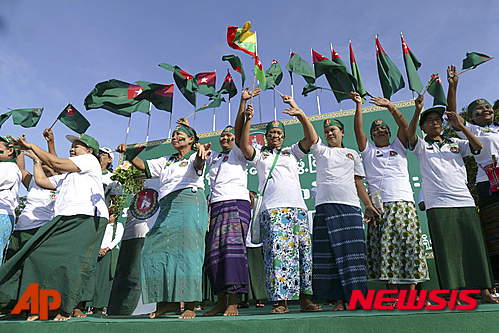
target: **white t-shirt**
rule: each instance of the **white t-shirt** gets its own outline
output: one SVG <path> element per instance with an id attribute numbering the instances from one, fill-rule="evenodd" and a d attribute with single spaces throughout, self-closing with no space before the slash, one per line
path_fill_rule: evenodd
<path id="1" fill-rule="evenodd" d="M 18 193 L 22 178 L 22 174 L 14 160 L 10 161 L 11 160 L 0 162 L 0 215 L 6 215 L 15 216 L 15 209 L 18 204 Z"/>
<path id="2" fill-rule="evenodd" d="M 211 198 L 210 202 L 213 203 L 229 200 L 244 200 L 249 201 L 249 192 L 247 188 L 247 176 L 246 172 L 247 166 L 247 162 L 241 150 L 236 145 L 228 154 L 213 152 L 211 154 L 206 161 L 206 165 L 210 167 L 209 173 L 209 177 L 211 189 Z"/>
<path id="3" fill-rule="evenodd" d="M 109 203 L 111 198 L 111 196 L 118 195 L 121 193 L 121 187 L 118 181 L 113 181 L 111 178 L 114 174 L 106 170 L 102 174 L 102 179 L 104 187 L 104 192 L 106 205 L 109 207 Z"/>
<path id="4" fill-rule="evenodd" d="M 56 196 L 56 191 L 41 188 L 36 183 L 34 177 L 32 177 L 29 184 L 25 207 L 20 215 L 15 227 L 15 231 L 34 229 L 42 226 L 54 217 L 54 207 Z"/>
<path id="5" fill-rule="evenodd" d="M 367 140 L 366 148 L 361 153 L 364 164 L 369 193 L 373 193 L 381 188 L 381 195 L 383 202 L 392 202 L 403 201 L 414 202 L 413 192 L 410 184 L 407 161 L 407 150 L 397 136 L 394 141 L 389 146 L 383 147 L 377 147 Z"/>
<path id="6" fill-rule="evenodd" d="M 493 163 L 492 155 L 496 155 L 497 159 L 499 159 L 499 125 L 496 123 L 483 127 L 466 122 L 466 128 L 471 132 L 479 139 L 483 146 L 483 147 L 479 154 L 473 156 L 478 164 L 478 168 L 477 173 L 476 182 L 488 182 L 489 180 L 485 172 L 482 168 L 489 164 Z M 463 139 L 466 139 L 466 137 L 461 131 L 457 131 L 458 136 Z"/>
<path id="7" fill-rule="evenodd" d="M 122 224 L 120 223 L 114 222 L 117 223 L 115 236 L 113 239 L 113 235 L 114 223 L 110 224 L 108 223 L 106 227 L 103 239 L 101 245 L 100 249 L 104 249 L 108 247 L 111 250 L 117 246 L 121 240 L 124 232 L 124 228 Z"/>
<path id="8" fill-rule="evenodd" d="M 123 235 L 122 240 L 126 240 L 138 238 L 144 238 L 150 229 L 154 224 L 159 214 L 159 209 L 151 218 L 144 220 L 135 219 L 129 209 L 127 216 Z"/>
<path id="9" fill-rule="evenodd" d="M 360 207 L 359 199 L 357 193 L 357 189 L 355 185 L 355 176 L 365 177 L 363 166 L 359 155 L 355 150 L 347 148 L 331 147 L 323 143 L 319 137 L 318 142 L 311 147 L 313 155 L 316 160 L 317 182 L 316 206 L 327 203 L 343 204 L 358 207 Z"/>
<path id="10" fill-rule="evenodd" d="M 196 152 L 191 152 L 176 162 L 174 156 L 167 156 L 156 159 L 148 160 L 144 162 L 146 167 L 146 176 L 153 178 L 159 178 L 159 200 L 170 193 L 180 189 L 191 188 L 195 191 L 198 189 L 204 190 L 204 181 L 203 177 L 204 171 L 200 172 L 201 176 L 198 175 L 194 167 L 194 163 L 196 156 Z"/>
<path id="11" fill-rule="evenodd" d="M 268 182 L 264 195 L 261 208 L 261 212 L 267 209 L 283 207 L 294 207 L 306 210 L 307 208 L 303 199 L 302 194 L 298 171 L 298 163 L 307 153 L 302 151 L 297 142 L 290 147 L 282 148 L 273 171 L 272 172 L 272 177 Z M 268 176 L 278 150 L 265 147 L 261 149 L 254 148 L 255 154 L 249 161 L 257 170 L 259 181 L 259 192 L 262 193 Z"/>
<path id="12" fill-rule="evenodd" d="M 468 141 L 454 138 L 450 138 L 440 148 L 437 142 L 429 143 L 419 137 L 412 152 L 416 155 L 420 165 L 420 170 L 422 178 L 422 188 L 426 209 L 452 207 L 474 207 L 475 203 L 466 184 L 467 182 L 467 175 L 463 159 L 463 157 L 471 155 L 470 145 Z"/>
<path id="13" fill-rule="evenodd" d="M 56 188 L 57 193 L 54 210 L 55 216 L 71 216 L 81 214 L 109 218 L 108 209 L 104 200 L 104 193 L 102 179 L 102 173 L 100 165 L 96 157 L 91 154 L 85 154 L 68 158 L 80 169 L 80 172 L 70 172 L 60 175 L 56 175 L 49 178 L 50 182 Z"/>

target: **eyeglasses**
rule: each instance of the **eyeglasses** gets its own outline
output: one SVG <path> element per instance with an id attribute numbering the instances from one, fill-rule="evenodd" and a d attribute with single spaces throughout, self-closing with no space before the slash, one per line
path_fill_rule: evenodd
<path id="1" fill-rule="evenodd" d="M 440 124 L 444 121 L 443 120 L 442 118 L 432 118 L 430 119 L 426 119 L 424 122 L 427 124 L 431 124 L 435 122 L 438 124 Z"/>

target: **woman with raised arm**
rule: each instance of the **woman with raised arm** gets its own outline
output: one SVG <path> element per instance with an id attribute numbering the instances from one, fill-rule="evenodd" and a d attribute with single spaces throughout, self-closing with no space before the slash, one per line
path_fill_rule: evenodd
<path id="1" fill-rule="evenodd" d="M 415 290 L 416 284 L 429 280 L 427 263 L 422 242 L 422 234 L 409 177 L 407 159 L 407 139 L 408 123 L 402 114 L 387 98 L 373 97 L 370 102 L 378 106 L 387 108 L 398 126 L 397 134 L 392 143 L 390 143 L 391 134 L 390 129 L 384 120 L 379 119 L 372 122 L 369 132 L 372 144 L 363 130 L 362 99 L 358 93 L 351 92 L 350 96 L 356 104 L 356 110 L 354 120 L 354 128 L 357 144 L 363 160 L 366 173 L 366 181 L 368 185 L 368 191 L 374 203 L 379 205 L 380 218 L 376 222 L 368 224 L 367 241 L 367 277 L 369 281 L 378 281 L 387 283 L 390 289 L 397 290 L 399 285 L 406 285 L 408 290 Z"/>
<path id="2" fill-rule="evenodd" d="M 205 162 L 210 152 L 210 144 L 200 145 L 194 129 L 184 124 L 179 124 L 174 130 L 172 135 L 171 144 L 177 152 L 173 155 L 144 161 L 138 157 L 134 157 L 131 162 L 136 168 L 145 172 L 147 178 L 159 178 L 159 198 L 160 210 L 157 220 L 146 236 L 141 255 L 141 278 L 143 303 L 157 302 L 158 306 L 156 311 L 150 314 L 150 318 L 156 318 L 166 312 L 178 311 L 180 302 L 185 302 L 185 309 L 179 318 L 195 318 L 194 301 L 202 301 L 202 268 L 205 250 L 204 237 L 208 220 L 203 178 Z M 115 151 L 124 153 L 128 147 L 122 143 Z"/>
<path id="3" fill-rule="evenodd" d="M 478 155 L 473 155 L 478 165 L 476 179 L 476 185 L 478 196 L 478 205 L 481 224 L 494 276 L 499 279 L 499 239 L 497 235 L 499 228 L 499 171 L 498 167 L 499 149 L 499 125 L 495 120 L 495 113 L 491 104 L 485 99 L 481 98 L 473 101 L 467 106 L 467 113 L 470 121 L 466 122 L 463 118 L 459 116 L 460 121 L 479 139 L 483 146 L 483 148 Z M 448 99 L 449 108 L 457 110 L 457 103 L 456 98 L 458 78 L 456 67 L 453 65 L 448 67 L 447 76 L 449 84 Z M 456 131 L 459 137 L 464 138 L 462 131 Z"/>
<path id="4" fill-rule="evenodd" d="M 474 134 L 469 131 L 459 119 L 454 110 L 445 111 L 444 107 L 433 107 L 421 112 L 425 103 L 421 94 L 415 101 L 416 109 L 408 130 L 409 149 L 415 154 L 419 161 L 422 180 L 422 188 L 439 281 L 440 288 L 446 290 L 469 289 L 482 289 L 481 297 L 482 303 L 497 303 L 496 299 L 491 296 L 487 288 L 494 287 L 479 218 L 475 207 L 475 203 L 468 189 L 466 171 L 464 164 L 463 157 L 479 153 L 483 146 Z M 441 135 L 444 113 L 450 125 L 462 131 L 468 141 Z M 427 134 L 424 140 L 415 134 L 419 118 L 419 127 Z"/>
<path id="5" fill-rule="evenodd" d="M 0 139 L 0 266 L 2 266 L 4 249 L 6 248 L 14 228 L 15 222 L 15 209 L 18 203 L 18 192 L 20 187 L 22 176 L 20 169 L 16 164 L 16 153 L 13 144 L 13 138 L 9 136 L 1 136 Z"/>
<path id="6" fill-rule="evenodd" d="M 359 156 L 355 150 L 344 147 L 342 140 L 345 134 L 343 123 L 336 119 L 325 119 L 324 124 L 324 135 L 326 143 L 319 139 L 311 148 L 317 164 L 317 176 L 316 213 L 314 218 L 313 259 L 313 283 L 314 293 L 323 299 L 337 301 L 331 311 L 340 311 L 345 310 L 345 303 L 349 302 L 353 290 L 360 290 L 365 296 L 367 293 L 366 266 L 366 248 L 363 221 L 359 197 L 365 206 L 364 222 L 375 223 L 375 218 L 379 215 L 369 199 L 363 180 L 365 176 L 363 166 Z"/>
<path id="7" fill-rule="evenodd" d="M 247 160 L 238 146 L 239 139 L 236 142 L 235 129 L 237 127 L 240 134 L 245 115 L 240 111 L 235 119 L 235 128 L 229 125 L 222 132 L 219 140 L 222 151 L 220 153 L 212 152 L 208 158 L 209 178 L 211 189 L 208 197 L 210 216 L 210 224 L 206 239 L 207 250 L 205 260 L 205 269 L 213 291 L 218 295 L 218 301 L 214 308 L 207 312 L 202 316 L 213 316 L 221 312 L 226 316 L 238 316 L 237 299 L 239 293 L 248 293 L 248 266 L 245 242 L 251 213 L 250 209 L 249 192 L 247 188 Z M 248 93 L 248 88 L 241 93 L 241 104 L 244 112 L 245 101 L 259 94 L 259 89 Z"/>
<path id="8" fill-rule="evenodd" d="M 72 144 L 69 158 L 59 158 L 45 151 L 36 145 L 27 142 L 23 136 L 14 142 L 21 148 L 28 151 L 26 155 L 34 159 L 34 178 L 37 185 L 45 189 L 57 191 L 54 209 L 54 218 L 38 229 L 35 234 L 0 270 L 0 302 L 19 299 L 31 283 L 38 283 L 40 289 L 56 289 L 61 297 L 61 306 L 54 314 L 56 321 L 65 321 L 71 319 L 71 313 L 80 299 L 86 287 L 91 272 L 95 267 L 104 230 L 107 223 L 108 213 L 104 200 L 101 171 L 97 154 L 99 147 L 98 141 L 83 133 L 78 137 L 70 135 L 65 136 Z M 42 162 L 64 174 L 47 177 L 42 169 Z M 27 320 L 36 320 L 39 315 L 31 315 Z M 35 154 L 28 154 L 31 150 Z"/>
<path id="9" fill-rule="evenodd" d="M 259 182 L 259 192 L 264 194 L 260 212 L 260 217 L 263 235 L 265 266 L 268 300 L 278 301 L 278 306 L 271 311 L 272 314 L 288 313 L 287 300 L 300 299 L 301 310 L 305 312 L 320 311 L 320 307 L 312 303 L 307 296 L 312 294 L 311 275 L 312 271 L 311 244 L 307 208 L 303 199 L 298 173 L 298 162 L 308 153 L 310 148 L 318 139 L 317 135 L 312 125 L 304 113 L 290 96 L 283 95 L 283 101 L 290 106 L 283 112 L 291 116 L 296 116 L 303 126 L 305 138 L 289 147 L 282 148 L 285 135 L 284 125 L 278 121 L 269 122 L 266 127 L 266 133 L 267 145 L 260 149 L 252 147 L 249 140 L 251 121 L 254 113 L 253 107 L 250 103 L 245 111 L 246 120 L 243 127 L 240 146 L 245 156 L 258 172 Z"/>

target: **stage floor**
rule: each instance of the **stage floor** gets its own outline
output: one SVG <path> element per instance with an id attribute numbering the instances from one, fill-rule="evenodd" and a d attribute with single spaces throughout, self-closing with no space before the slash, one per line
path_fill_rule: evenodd
<path id="1" fill-rule="evenodd" d="M 236 317 L 225 317 L 221 315 L 214 317 L 202 317 L 203 311 L 197 311 L 197 317 L 193 319 L 178 319 L 178 315 L 164 315 L 156 319 L 149 319 L 147 315 L 134 316 L 112 317 L 97 315 L 91 315 L 84 318 L 72 318 L 69 322 L 37 321 L 33 322 L 17 321 L 0 321 L 0 331 L 9 333 L 20 332 L 26 333 L 31 332 L 68 332 L 75 333 L 102 332 L 137 333 L 170 332 L 197 333 L 222 332 L 260 332 L 264 333 L 287 332 L 330 332 L 334 331 L 355 332 L 494 332 L 499 326 L 499 305 L 486 304 L 477 306 L 476 310 L 442 310 L 436 311 L 424 310 L 414 311 L 388 310 L 384 311 L 368 310 L 362 310 L 333 312 L 328 310 L 332 307 L 323 305 L 324 311 L 301 313 L 298 304 L 289 305 L 289 314 L 273 315 L 269 314 L 271 307 L 270 303 L 263 308 L 255 308 L 253 304 L 250 308 L 240 310 L 240 315 Z"/>

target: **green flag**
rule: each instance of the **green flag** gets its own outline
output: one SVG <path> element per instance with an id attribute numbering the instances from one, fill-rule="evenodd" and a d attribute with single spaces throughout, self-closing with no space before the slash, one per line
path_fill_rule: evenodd
<path id="1" fill-rule="evenodd" d="M 212 97 L 213 99 L 213 101 L 211 103 L 203 105 L 203 106 L 196 110 L 196 112 L 204 110 L 210 108 L 216 108 L 220 106 L 222 102 L 226 102 L 224 98 L 220 96 L 220 92 L 216 92 L 218 93 Z"/>
<path id="2" fill-rule="evenodd" d="M 342 100 L 349 99 L 349 94 L 353 89 L 351 78 L 353 76 L 351 75 L 341 59 L 334 61 L 328 59 L 312 49 L 312 54 L 316 79 L 324 74 L 338 102 Z"/>
<path id="3" fill-rule="evenodd" d="M 10 111 L 12 118 L 14 124 L 19 125 L 25 128 L 30 128 L 36 126 L 43 112 L 43 108 L 25 108 L 23 109 L 15 109 Z"/>
<path id="4" fill-rule="evenodd" d="M 136 84 L 140 86 L 144 90 L 140 94 L 133 98 L 137 100 L 141 100 L 145 99 L 152 103 L 157 109 L 172 112 L 173 106 L 173 102 L 174 84 L 161 84 L 153 83 L 146 81 L 137 81 Z"/>
<path id="5" fill-rule="evenodd" d="M 211 97 L 215 94 L 216 76 L 216 72 L 203 72 L 195 75 L 193 79 L 193 90 L 197 93 L 207 96 Z"/>
<path id="6" fill-rule="evenodd" d="M 285 68 L 289 71 L 291 79 L 291 83 L 293 83 L 292 77 L 292 73 L 300 75 L 304 78 L 306 82 L 311 84 L 315 83 L 315 78 L 314 71 L 310 65 L 297 54 L 291 53 L 290 59 L 286 65 Z"/>
<path id="7" fill-rule="evenodd" d="M 147 100 L 140 101 L 133 98 L 137 96 L 144 90 L 138 85 L 132 84 L 114 79 L 98 83 L 94 88 L 87 96 L 84 101 L 84 105 L 87 110 L 102 108 L 119 115 L 130 117 L 132 113 L 139 111 L 143 113 L 149 114 L 150 104 Z"/>
<path id="8" fill-rule="evenodd" d="M 331 58 L 333 62 L 340 66 L 337 70 L 333 70 L 333 74 L 335 81 L 335 88 L 348 94 L 334 92 L 336 98 L 338 102 L 341 100 L 348 99 L 350 98 L 349 93 L 354 90 L 357 83 L 355 78 L 350 72 L 345 64 L 338 54 L 330 43 L 331 53 Z M 330 80 L 328 78 L 328 83 Z"/>
<path id="9" fill-rule="evenodd" d="M 2 125 L 11 115 L 11 112 L 10 111 L 6 113 L 0 115 L 0 129 Z"/>
<path id="10" fill-rule="evenodd" d="M 266 79 L 262 64 L 258 56 L 256 56 L 255 59 L 255 69 L 256 79 L 264 86 L 266 86 Z"/>
<path id="11" fill-rule="evenodd" d="M 405 85 L 402 75 L 398 69 L 387 55 L 381 46 L 377 34 L 375 38 L 377 57 L 377 63 L 378 73 L 384 97 L 388 99 L 396 92 L 406 86 Z"/>
<path id="12" fill-rule="evenodd" d="M 229 72 L 229 70 L 227 70 L 227 74 L 225 78 L 222 86 L 220 90 L 220 93 L 223 94 L 229 94 L 229 100 L 237 94 L 237 89 Z"/>
<path id="13" fill-rule="evenodd" d="M 417 72 L 421 65 L 421 64 L 414 54 L 408 46 L 401 33 L 402 48 L 405 66 L 410 90 L 420 93 L 423 89 L 423 84 L 422 86 L 421 80 Z"/>
<path id="14" fill-rule="evenodd" d="M 360 71 L 357 63 L 355 58 L 351 42 L 350 40 L 350 62 L 352 73 L 352 74 L 356 80 L 356 85 L 354 85 L 355 91 L 360 94 L 364 103 L 365 100 L 365 96 L 370 94 L 365 90 L 360 73 Z"/>
<path id="15" fill-rule="evenodd" d="M 181 69 L 177 66 L 172 66 L 166 63 L 162 63 L 158 65 L 165 69 L 169 70 L 173 72 L 173 77 L 178 89 L 187 100 L 194 106 L 196 105 L 196 95 L 194 91 L 193 84 L 193 76 L 186 72 Z"/>
<path id="16" fill-rule="evenodd" d="M 80 134 L 84 134 L 90 125 L 90 124 L 87 120 L 72 104 L 68 104 L 64 110 L 61 113 L 58 118 L 65 125 L 72 130 Z"/>
<path id="17" fill-rule="evenodd" d="M 477 67 L 479 65 L 492 59 L 494 57 L 490 57 L 484 54 L 478 53 L 476 52 L 466 53 L 466 57 L 467 58 L 463 59 L 463 65 L 462 69 L 464 70 L 469 68 L 473 69 Z"/>
<path id="18" fill-rule="evenodd" d="M 260 84 L 256 87 L 259 88 L 263 90 L 264 91 L 268 89 L 272 89 L 279 84 L 282 80 L 283 74 L 282 75 L 282 70 L 278 62 L 274 59 L 270 67 L 266 72 L 265 78 L 266 78 L 266 85 Z"/>
<path id="19" fill-rule="evenodd" d="M 242 63 L 239 57 L 235 55 L 226 55 L 222 57 L 223 62 L 224 61 L 228 61 L 232 67 L 234 71 L 241 73 L 242 87 L 244 90 L 244 85 L 246 77 L 245 74 L 242 64 Z"/>
<path id="20" fill-rule="evenodd" d="M 442 83 L 438 74 L 437 72 L 436 74 L 432 74 L 432 76 L 429 82 L 427 90 L 430 95 L 434 97 L 433 107 L 434 106 L 439 105 L 443 105 L 447 106 L 447 99 L 443 89 Z"/>
<path id="21" fill-rule="evenodd" d="M 302 95 L 306 96 L 304 97 L 308 96 L 309 93 L 314 91 L 318 89 L 324 89 L 323 87 L 317 86 L 313 84 L 309 83 L 303 88 Z"/>

